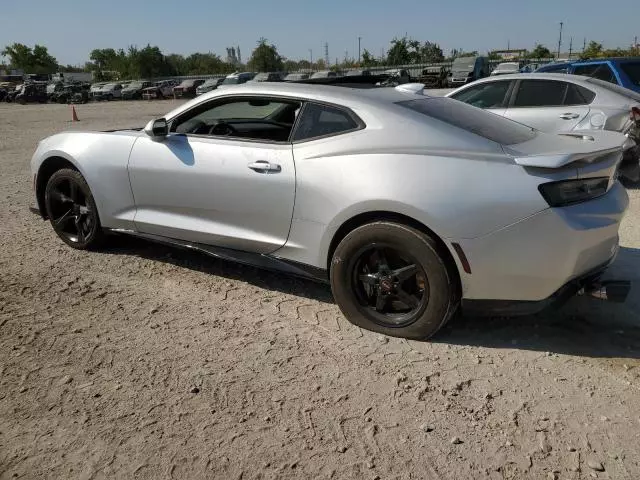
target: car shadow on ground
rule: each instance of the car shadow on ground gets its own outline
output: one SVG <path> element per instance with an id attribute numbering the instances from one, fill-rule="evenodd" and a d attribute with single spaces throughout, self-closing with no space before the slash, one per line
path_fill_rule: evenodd
<path id="1" fill-rule="evenodd" d="M 559 310 L 523 317 L 472 317 L 458 315 L 430 342 L 500 349 L 518 349 L 599 358 L 640 358 L 640 250 L 622 247 L 617 260 L 607 273 L 607 277 L 628 279 L 636 282 L 625 304 L 614 304 L 584 297 L 575 297 Z M 245 282 L 260 288 L 306 298 L 329 304 L 334 302 L 329 286 L 319 283 L 211 257 L 201 253 L 158 244 L 132 237 L 114 236 L 104 253 L 135 256 L 221 277 Z"/>

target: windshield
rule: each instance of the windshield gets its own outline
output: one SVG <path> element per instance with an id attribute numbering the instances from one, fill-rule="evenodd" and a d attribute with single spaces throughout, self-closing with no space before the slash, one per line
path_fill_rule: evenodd
<path id="1" fill-rule="evenodd" d="M 180 85 L 180 87 L 189 87 L 193 85 L 194 84 L 194 80 L 184 80 Z"/>
<path id="2" fill-rule="evenodd" d="M 629 62 L 621 62 L 620 67 L 629 78 L 635 86 L 640 86 L 640 61 L 633 61 Z"/>
<path id="3" fill-rule="evenodd" d="M 144 86 L 142 82 L 133 82 L 126 86 L 127 89 L 140 89 Z"/>
<path id="4" fill-rule="evenodd" d="M 509 145 L 521 143 L 532 139 L 537 135 L 535 130 L 531 128 L 503 117 L 452 99 L 439 97 L 441 98 L 428 98 L 398 102 L 397 104 L 414 111 L 457 127 L 503 145 Z"/>
<path id="5" fill-rule="evenodd" d="M 112 83 L 110 84 L 105 84 L 102 88 L 102 89 L 107 90 L 113 89 L 115 86 L 116 85 Z"/>
<path id="6" fill-rule="evenodd" d="M 476 57 L 463 57 L 461 58 L 456 58 L 452 65 L 452 70 L 457 71 L 461 71 L 472 70 L 475 65 Z"/>
<path id="7" fill-rule="evenodd" d="M 253 79 L 253 81 L 258 82 L 264 81 L 268 81 L 269 79 L 269 75 L 271 74 L 265 73 L 258 73 Z"/>
<path id="8" fill-rule="evenodd" d="M 514 63 L 504 63 L 498 65 L 497 70 L 516 70 L 519 68 L 518 64 Z"/>

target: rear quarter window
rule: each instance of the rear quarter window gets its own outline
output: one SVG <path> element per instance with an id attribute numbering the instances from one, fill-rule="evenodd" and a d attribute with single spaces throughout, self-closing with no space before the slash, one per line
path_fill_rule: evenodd
<path id="1" fill-rule="evenodd" d="M 634 85 L 640 86 L 640 60 L 635 62 L 624 62 L 620 63 L 620 69 L 624 72 Z"/>
<path id="2" fill-rule="evenodd" d="M 397 102 L 398 105 L 464 130 L 468 131 L 487 139 L 503 145 L 511 145 L 525 142 L 532 139 L 537 135 L 536 130 L 500 116 L 452 99 L 444 98 L 427 98 Z"/>

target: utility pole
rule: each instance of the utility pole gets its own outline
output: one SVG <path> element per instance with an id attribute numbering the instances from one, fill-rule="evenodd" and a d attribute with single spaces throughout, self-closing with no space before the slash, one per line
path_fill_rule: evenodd
<path id="1" fill-rule="evenodd" d="M 572 43 L 573 39 L 574 38 L 570 37 L 569 54 L 569 60 L 571 59 L 572 53 Z"/>
<path id="2" fill-rule="evenodd" d="M 358 65 L 360 65 L 361 61 L 361 41 L 362 37 L 359 36 L 358 39 Z"/>
<path id="3" fill-rule="evenodd" d="M 582 52 L 584 52 L 586 49 L 586 37 L 584 37 L 583 46 Z"/>
<path id="4" fill-rule="evenodd" d="M 638 36 L 635 36 L 634 39 L 634 50 L 637 52 L 639 48 L 638 41 Z"/>
<path id="5" fill-rule="evenodd" d="M 309 49 L 310 57 L 310 69 L 313 70 L 313 54 L 312 49 Z"/>
<path id="6" fill-rule="evenodd" d="M 558 45 L 558 51 L 557 56 L 559 60 L 561 50 L 562 38 L 562 34 L 563 22 L 560 22 L 560 29 Z"/>
<path id="7" fill-rule="evenodd" d="M 510 41 L 508 38 L 507 51 L 510 51 Z"/>
<path id="8" fill-rule="evenodd" d="M 325 62 L 327 66 L 330 64 L 329 56 L 328 43 L 329 42 L 325 42 L 324 47 Z"/>

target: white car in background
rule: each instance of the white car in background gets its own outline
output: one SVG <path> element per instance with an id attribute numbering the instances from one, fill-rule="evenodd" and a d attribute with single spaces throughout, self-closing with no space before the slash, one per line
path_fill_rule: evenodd
<path id="1" fill-rule="evenodd" d="M 616 85 L 597 79 L 565 74 L 532 73 L 511 75 L 482 79 L 451 92 L 446 96 L 489 111 L 546 132 L 569 132 L 581 130 L 607 130 L 616 131 L 626 134 L 638 143 L 640 139 L 640 94 Z"/>
<path id="2" fill-rule="evenodd" d="M 501 63 L 491 72 L 490 76 L 496 76 L 508 74 L 512 74 L 519 73 L 520 67 L 519 63 L 515 62 L 504 62 L 506 63 Z"/>

